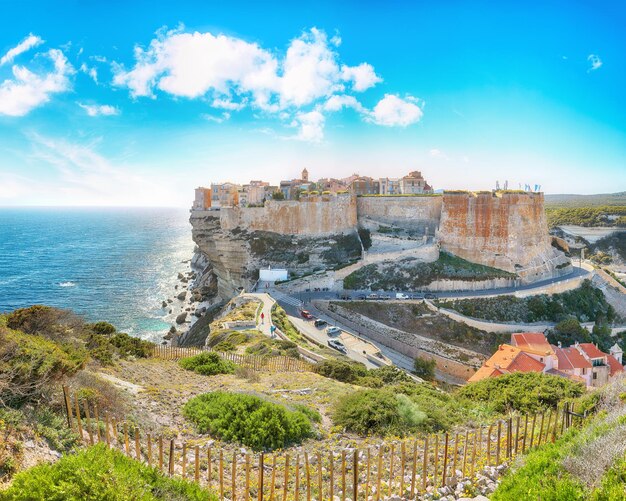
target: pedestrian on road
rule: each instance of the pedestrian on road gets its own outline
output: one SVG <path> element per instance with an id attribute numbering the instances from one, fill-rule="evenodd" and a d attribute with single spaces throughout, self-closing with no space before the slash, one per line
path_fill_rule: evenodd
<path id="1" fill-rule="evenodd" d="M 264 313 L 262 312 L 260 316 L 261 320 L 261 324 L 264 324 Z"/>

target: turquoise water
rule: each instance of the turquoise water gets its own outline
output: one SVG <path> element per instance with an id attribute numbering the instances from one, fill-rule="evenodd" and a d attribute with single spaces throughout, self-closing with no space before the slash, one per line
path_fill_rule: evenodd
<path id="1" fill-rule="evenodd" d="M 191 259 L 193 248 L 188 211 L 182 209 L 148 208 L 0 208 L 0 312 L 37 304 L 43 304 L 70 309 L 85 316 L 89 321 L 104 320 L 111 322 L 120 330 L 149 339 L 157 340 L 171 325 L 164 321 L 166 312 L 161 309 L 161 300 L 172 296 L 178 272 L 188 270 L 188 265 L 182 262 Z"/>

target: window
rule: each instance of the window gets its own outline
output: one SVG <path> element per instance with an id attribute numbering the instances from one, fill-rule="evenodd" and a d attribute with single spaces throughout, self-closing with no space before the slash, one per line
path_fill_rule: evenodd
<path id="1" fill-rule="evenodd" d="M 582 368 L 582 375 L 586 375 L 586 368 Z"/>
<path id="2" fill-rule="evenodd" d="M 593 375 L 593 379 L 596 380 L 597 378 L 597 372 L 594 372 Z"/>

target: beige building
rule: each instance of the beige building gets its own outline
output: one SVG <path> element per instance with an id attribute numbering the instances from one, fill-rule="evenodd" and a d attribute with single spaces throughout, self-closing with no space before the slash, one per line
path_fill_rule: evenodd
<path id="1" fill-rule="evenodd" d="M 206 210 L 211 208 L 211 189 L 204 187 L 199 187 L 195 189 L 195 195 L 192 210 Z"/>

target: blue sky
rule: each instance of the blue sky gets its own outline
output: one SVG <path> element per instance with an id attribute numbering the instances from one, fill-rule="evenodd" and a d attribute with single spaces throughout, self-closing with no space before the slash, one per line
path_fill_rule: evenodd
<path id="1" fill-rule="evenodd" d="M 590 193 L 626 191 L 626 5 L 622 2 L 524 2 L 515 7 L 509 2 L 318 2 L 305 7 L 296 2 L 12 2 L 0 1 L 0 205 L 190 205 L 193 187 L 214 181 L 293 178 L 306 166 L 314 178 L 353 174 L 394 177 L 419 168 L 435 188 L 488 189 L 507 179 L 510 187 L 539 183 L 547 193 Z"/>

